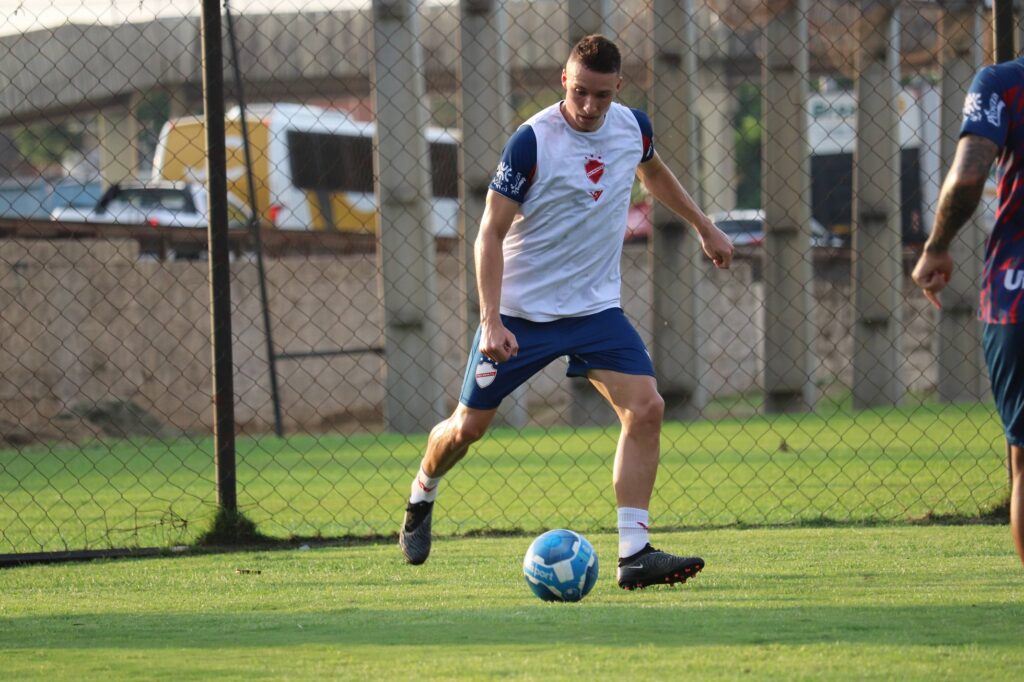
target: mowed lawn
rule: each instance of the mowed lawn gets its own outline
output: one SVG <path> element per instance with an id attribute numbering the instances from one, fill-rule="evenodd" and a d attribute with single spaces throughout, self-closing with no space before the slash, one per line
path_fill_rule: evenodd
<path id="1" fill-rule="evenodd" d="M 313 549 L 16 567 L 0 570 L 0 669 L 5 679 L 147 679 L 570 680 L 781 679 L 1018 680 L 1024 661 L 1024 600 L 1020 588 L 1023 574 L 1006 526 L 929 526 L 728 530 L 656 533 L 655 542 L 665 548 L 703 554 L 707 570 L 684 586 L 626 593 L 614 586 L 615 535 L 590 534 L 601 561 L 601 577 L 593 592 L 578 604 L 549 604 L 535 599 L 521 578 L 521 560 L 531 537 L 441 539 L 424 567 L 404 566 L 393 543 Z"/>
<path id="2" fill-rule="evenodd" d="M 662 441 L 662 461 L 651 512 L 660 527 L 703 528 L 733 525 L 897 521 L 940 515 L 976 516 L 1005 500 L 1007 490 L 1002 432 L 990 404 L 924 405 L 857 412 L 829 404 L 815 413 L 665 424 Z M 0 553 L 190 544 L 207 529 L 216 509 L 212 440 L 186 437 L 174 440 L 97 441 L 86 446 L 0 450 Z M 426 435 L 343 435 L 239 438 L 237 448 L 239 506 L 263 534 L 279 538 L 389 535 L 396 532 Z M 434 527 L 442 536 L 498 530 L 538 531 L 560 525 L 595 531 L 614 526 L 614 502 L 610 482 L 618 428 L 556 428 L 519 431 L 497 429 L 488 435 L 443 483 Z"/>

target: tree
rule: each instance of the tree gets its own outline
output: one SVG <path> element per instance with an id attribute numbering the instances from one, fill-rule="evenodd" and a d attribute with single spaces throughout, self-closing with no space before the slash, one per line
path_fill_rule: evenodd
<path id="1" fill-rule="evenodd" d="M 739 103 L 734 121 L 737 186 L 737 208 L 762 208 L 761 193 L 761 180 L 762 138 L 761 115 L 762 105 L 761 90 L 758 85 L 747 83 L 740 87 L 737 94 Z"/>
<path id="2" fill-rule="evenodd" d="M 84 134 L 81 126 L 74 122 L 49 123 L 45 122 L 24 127 L 14 133 L 14 142 L 20 152 L 39 172 L 43 172 L 55 165 L 59 165 L 69 151 L 76 150 L 81 146 Z"/>

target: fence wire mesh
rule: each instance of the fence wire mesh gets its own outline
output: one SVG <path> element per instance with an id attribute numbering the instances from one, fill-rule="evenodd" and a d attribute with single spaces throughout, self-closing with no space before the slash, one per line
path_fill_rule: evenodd
<path id="1" fill-rule="evenodd" d="M 511 134 L 522 121 L 564 97 L 560 76 L 573 39 L 599 31 L 615 39 L 623 54 L 621 103 L 650 113 L 657 152 L 738 248 L 732 269 L 714 270 L 637 181 L 630 202 L 622 256 L 622 306 L 652 352 L 666 403 L 661 466 L 651 511 L 660 526 L 907 520 L 939 515 L 977 516 L 1006 498 L 1002 432 L 988 394 L 976 316 L 981 247 L 994 210 L 992 195 L 959 241 L 962 266 L 944 313 L 931 309 L 906 274 L 929 228 L 971 77 L 992 55 L 989 17 L 982 3 L 793 1 L 463 2 L 233 0 L 224 38 L 235 401 L 239 508 L 270 537 L 394 534 L 431 425 L 454 409 L 478 312 L 471 254 L 486 185 Z M 9 4 L 0 34 L 0 326 L 0 554 L 178 544 L 194 541 L 215 512 L 205 149 L 198 2 Z M 503 404 L 497 426 L 444 482 L 437 532 L 613 526 L 611 472 L 618 434 L 616 417 L 584 381 L 566 379 L 564 363 L 555 362 Z"/>

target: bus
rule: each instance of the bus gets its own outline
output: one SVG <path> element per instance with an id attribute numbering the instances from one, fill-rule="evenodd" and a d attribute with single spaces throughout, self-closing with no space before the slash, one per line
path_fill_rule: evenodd
<path id="1" fill-rule="evenodd" d="M 303 104 L 272 103 L 247 105 L 245 114 L 252 159 L 256 211 L 261 222 L 283 230 L 309 230 L 369 233 L 375 232 L 377 207 L 375 188 L 373 141 L 376 124 L 356 120 L 344 112 Z M 457 132 L 432 126 L 425 131 L 429 147 L 430 207 L 430 229 L 435 236 L 456 236 L 458 231 L 458 207 Z M 162 128 L 154 160 L 154 179 L 206 183 L 205 123 L 201 116 L 187 116 L 169 120 Z M 250 205 L 239 107 L 228 110 L 225 122 L 228 190 L 239 202 Z"/>

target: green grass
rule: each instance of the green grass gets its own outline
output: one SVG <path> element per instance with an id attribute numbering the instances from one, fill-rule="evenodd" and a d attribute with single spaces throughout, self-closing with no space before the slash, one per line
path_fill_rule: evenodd
<path id="1" fill-rule="evenodd" d="M 693 528 L 737 525 L 899 522 L 936 515 L 976 516 L 1002 501 L 1007 493 L 1002 431 L 990 405 L 916 404 L 905 408 L 852 412 L 840 401 L 823 401 L 818 413 L 665 424 L 661 465 L 652 512 L 659 527 Z M 216 510 L 212 441 L 184 438 L 172 441 L 99 441 L 85 447 L 34 448 L 0 451 L 0 553 L 192 543 L 208 528 Z M 394 534 L 425 442 L 425 435 L 306 436 L 239 438 L 237 450 L 239 506 L 261 533 L 274 537 Z M 555 428 L 491 432 L 443 483 L 436 532 L 447 536 L 482 530 L 520 529 L 531 532 L 560 524 L 588 530 L 609 529 L 615 516 L 610 483 L 617 428 Z"/>
<path id="2" fill-rule="evenodd" d="M 756 529 L 657 533 L 655 541 L 669 549 L 699 552 L 709 561 L 705 572 L 685 586 L 625 593 L 613 585 L 614 535 L 590 534 L 602 563 L 599 584 L 581 604 L 548 604 L 535 599 L 521 579 L 521 558 L 530 537 L 468 538 L 437 541 L 431 561 L 419 568 L 403 565 L 394 544 L 21 567 L 0 570 L 0 665 L 6 679 L 404 679 L 492 680 L 635 679 L 1018 679 L 1023 662 L 1024 606 L 1020 593 L 1021 568 L 1005 526 Z"/>

